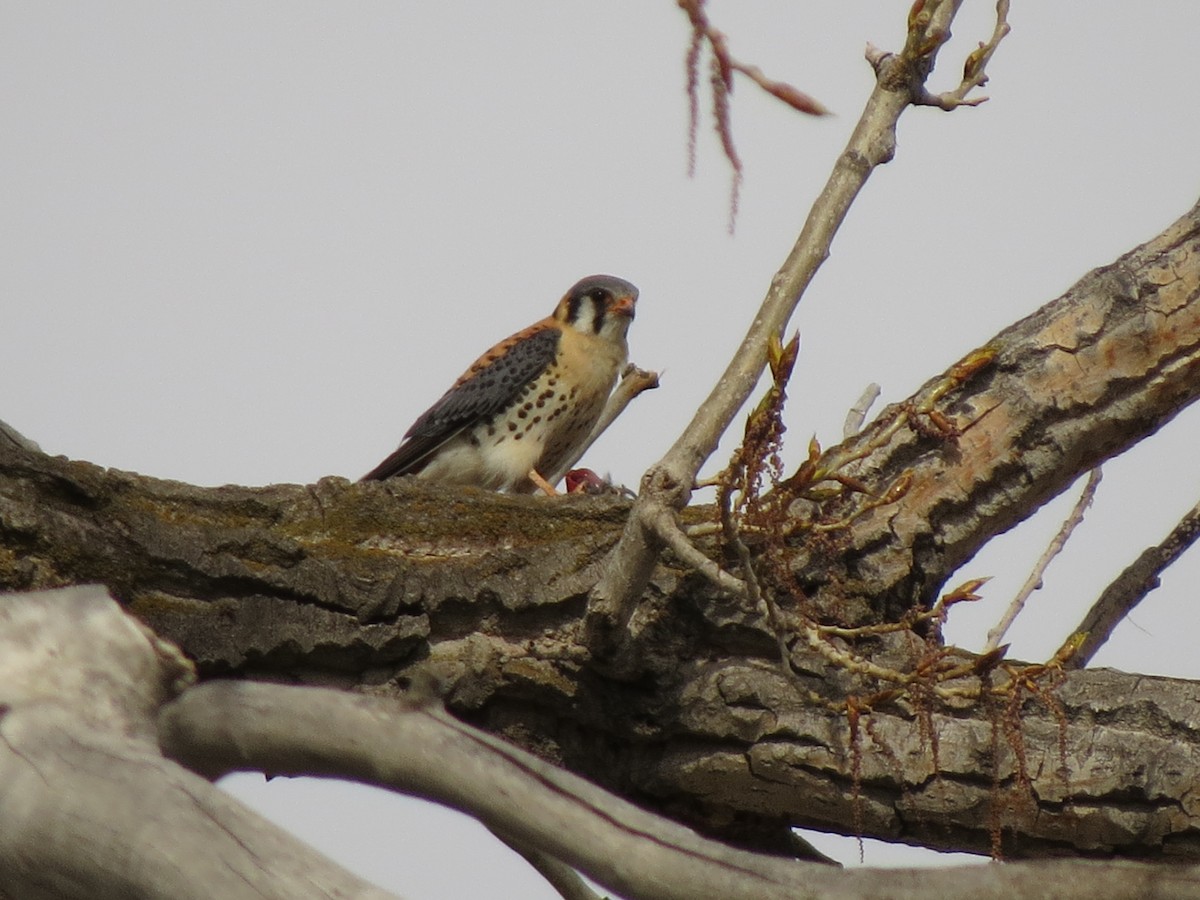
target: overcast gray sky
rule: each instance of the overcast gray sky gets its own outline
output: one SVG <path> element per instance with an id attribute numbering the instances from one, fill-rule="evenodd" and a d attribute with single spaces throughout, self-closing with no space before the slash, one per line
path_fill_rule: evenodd
<path id="1" fill-rule="evenodd" d="M 482 349 L 550 312 L 558 296 L 581 275 L 606 271 L 632 280 L 643 292 L 630 342 L 634 361 L 665 372 L 661 390 L 642 396 L 584 461 L 630 485 L 670 444 L 725 364 L 845 141 L 873 84 L 863 45 L 899 46 L 907 4 L 713 0 L 708 9 L 738 57 L 813 94 L 837 113 L 821 121 L 799 116 L 745 82 L 735 87 L 733 124 L 746 172 L 735 236 L 726 233 L 729 172 L 705 120 L 695 180 L 686 179 L 685 19 L 671 0 L 541 0 L 537 2 L 64 2 L 0 0 L 0 416 L 52 453 L 197 484 L 307 482 L 332 474 L 357 477 L 386 456 L 409 425 Z M 1193 0 L 1131 5 L 1111 0 L 1014 1 L 1010 36 L 991 65 L 990 103 L 951 114 L 917 108 L 903 117 L 896 160 L 872 177 L 797 315 L 804 343 L 787 417 L 796 460 L 813 432 L 828 445 L 866 382 L 879 382 L 889 403 L 1122 252 L 1154 235 L 1195 202 L 1200 184 L 1194 64 L 1198 14 Z M 345 786 L 240 778 L 237 789 L 339 858 L 414 900 L 467 895 L 553 897 L 549 890 L 479 829 L 460 831 L 448 813 Z M 1108 469 L 1093 510 L 1013 633 L 1013 655 L 1039 659 L 1055 649 L 1105 583 L 1200 498 L 1195 460 L 1200 418 L 1194 409 Z M 1181 562 L 1096 661 L 1121 668 L 1195 677 L 1196 558 Z M 967 564 L 961 577 L 995 575 L 973 609 L 956 608 L 950 636 L 977 649 L 1074 499 L 1060 500 Z M 967 0 L 934 86 L 949 87 L 969 47 L 990 34 L 993 4 Z M 868 864 L 900 858 L 871 846 Z"/>

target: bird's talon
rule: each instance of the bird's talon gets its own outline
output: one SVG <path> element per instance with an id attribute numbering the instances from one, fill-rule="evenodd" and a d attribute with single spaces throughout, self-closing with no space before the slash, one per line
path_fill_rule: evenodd
<path id="1" fill-rule="evenodd" d="M 528 474 L 529 480 L 547 496 L 558 496 L 559 492 L 535 469 L 531 469 Z"/>

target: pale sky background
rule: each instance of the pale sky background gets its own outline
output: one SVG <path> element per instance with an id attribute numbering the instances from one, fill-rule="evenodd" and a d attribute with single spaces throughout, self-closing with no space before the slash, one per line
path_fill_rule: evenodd
<path id="1" fill-rule="evenodd" d="M 65 2 L 0 0 L 0 416 L 51 453 L 198 484 L 308 482 L 330 474 L 358 477 L 390 452 L 409 425 L 481 350 L 546 314 L 577 277 L 602 271 L 628 278 L 642 289 L 630 347 L 638 364 L 665 371 L 661 390 L 642 396 L 584 461 L 630 485 L 670 444 L 724 366 L 846 140 L 873 84 L 863 45 L 900 46 L 908 3 L 712 0 L 709 12 L 738 57 L 814 95 L 838 114 L 820 121 L 801 116 L 739 80 L 732 120 L 746 172 L 735 236 L 726 233 L 729 173 L 707 119 L 701 127 L 697 178 L 686 179 L 685 17 L 671 0 L 542 0 L 538 2 Z M 793 322 L 805 340 L 787 417 L 795 460 L 814 432 L 828 445 L 867 382 L 880 382 L 888 403 L 1173 221 L 1200 194 L 1200 127 L 1195 102 L 1196 0 L 1131 5 L 1113 0 L 1014 1 L 1011 34 L 990 66 L 989 103 L 954 113 L 910 109 L 901 121 L 897 159 L 872 177 Z M 361 788 L 243 776 L 231 788 L 347 865 L 411 899 L 557 896 L 521 861 L 459 815 Z M 1107 468 L 1094 508 L 1012 634 L 1014 657 L 1042 659 L 1055 649 L 1106 583 L 1200 498 L 1196 464 L 1200 411 L 1192 410 Z M 1098 665 L 1195 678 L 1197 554 L 1180 562 L 1098 657 Z M 950 638 L 977 649 L 1074 501 L 1074 491 L 970 561 L 959 576 L 995 575 L 974 608 L 956 607 Z M 966 49 L 990 35 L 993 3 L 967 0 L 933 85 L 953 85 Z M 927 860 L 869 844 L 868 865 Z M 820 843 L 849 865 L 858 861 L 852 840 Z"/>

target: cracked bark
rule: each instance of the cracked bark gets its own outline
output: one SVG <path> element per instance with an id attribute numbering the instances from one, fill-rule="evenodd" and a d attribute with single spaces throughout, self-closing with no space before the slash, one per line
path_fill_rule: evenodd
<path id="1" fill-rule="evenodd" d="M 1056 693 L 1067 723 L 1036 701 L 1025 703 L 1021 723 L 1031 789 L 1020 786 L 1007 737 L 993 738 L 994 713 L 974 702 L 940 706 L 933 713 L 940 749 L 936 774 L 918 716 L 902 705 L 875 710 L 863 755 L 858 810 L 846 718 L 811 702 L 806 690 L 835 701 L 861 686 L 816 656 L 793 650 L 796 680 L 779 673 L 776 641 L 764 619 L 665 556 L 629 621 L 622 656 L 638 665 L 616 677 L 582 640 L 586 598 L 625 523 L 629 505 L 621 500 L 512 498 L 398 482 L 358 486 L 334 477 L 310 486 L 196 488 L 45 456 L 18 442 L 0 439 L 0 587 L 15 590 L 99 581 L 160 634 L 180 644 L 207 676 L 237 674 L 394 693 L 416 680 L 434 684 L 455 713 L 654 809 L 743 843 L 763 848 L 786 823 L 875 836 L 945 848 L 987 850 L 991 821 L 1003 823 L 1008 857 L 1072 854 L 1197 859 L 1200 817 L 1195 798 L 1198 684 L 1098 670 L 1070 673 Z M 1021 520 L 1091 467 L 1156 431 L 1200 392 L 1200 207 L 1158 237 L 1083 279 L 1065 295 L 998 335 L 984 348 L 990 362 L 962 381 L 934 378 L 908 404 L 889 408 L 843 447 L 873 447 L 851 471 L 881 490 L 903 476 L 911 485 L 896 503 L 865 510 L 862 496 L 835 497 L 815 512 L 824 518 L 854 517 L 834 540 L 798 542 L 791 568 L 813 603 L 858 621 L 886 618 L 934 596 L 944 579 L 990 538 Z M 934 409 L 962 430 L 956 440 L 939 433 L 926 409 Z M 897 663 L 921 651 L 900 641 L 877 651 Z M 712 520 L 711 509 L 687 509 L 687 521 Z"/>

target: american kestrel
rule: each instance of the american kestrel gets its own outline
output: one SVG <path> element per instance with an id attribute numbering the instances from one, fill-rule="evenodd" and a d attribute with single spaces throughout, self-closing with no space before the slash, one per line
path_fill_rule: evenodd
<path id="1" fill-rule="evenodd" d="M 477 359 L 452 387 L 410 427 L 398 449 L 361 480 L 381 480 L 406 473 L 448 484 L 465 485 L 528 494 L 557 472 L 587 440 L 627 360 L 626 333 L 634 317 L 638 289 L 627 281 L 608 275 L 593 275 L 579 281 L 560 300 L 552 315 L 505 339 Z"/>

